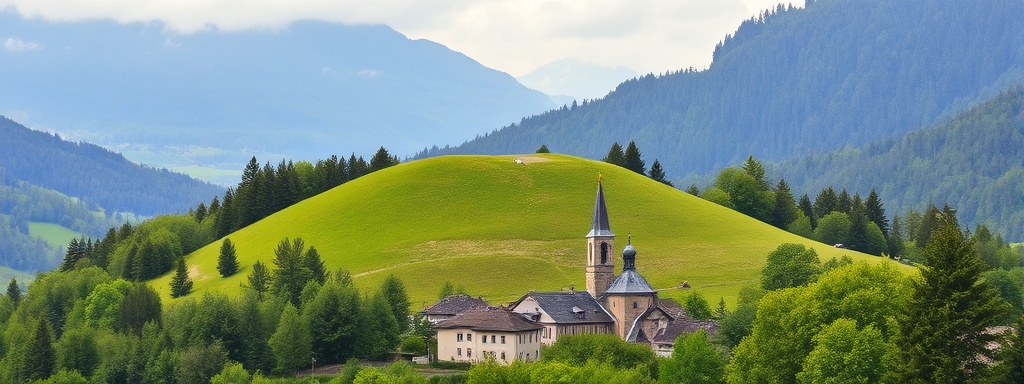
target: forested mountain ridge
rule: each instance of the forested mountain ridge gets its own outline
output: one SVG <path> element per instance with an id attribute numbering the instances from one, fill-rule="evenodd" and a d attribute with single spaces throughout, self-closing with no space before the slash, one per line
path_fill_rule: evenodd
<path id="1" fill-rule="evenodd" d="M 224 193 L 222 187 L 199 181 L 182 174 L 140 165 L 129 161 L 121 155 L 89 143 L 65 141 L 57 135 L 33 130 L 0 115 L 0 147 L 4 148 L 4 155 L 0 157 L 0 182 L 7 184 L 17 181 L 22 181 L 41 187 L 54 190 L 86 202 L 93 209 L 100 206 L 110 214 L 117 212 L 130 212 L 138 215 L 149 216 L 165 213 L 183 213 L 199 204 Z"/>
<path id="2" fill-rule="evenodd" d="M 511 75 L 486 67 L 467 56 L 428 40 L 413 40 L 384 25 L 346 25 L 317 21 L 299 21 L 278 29 L 231 31 L 206 29 L 189 34 L 175 34 L 159 22 L 122 24 L 111 21 L 52 22 L 23 18 L 10 11 L 0 13 L 5 36 L 13 36 L 23 49 L 0 49 L 4 69 L 0 75 L 0 112 L 36 126 L 59 127 L 64 136 L 118 149 L 131 160 L 168 168 L 195 166 L 237 171 L 253 155 L 263 158 L 317 159 L 340 153 L 371 153 L 382 145 L 404 157 L 433 144 L 457 143 L 525 116 L 556 107 L 548 96 L 519 84 Z M 237 173 L 233 179 L 216 180 L 225 186 L 237 183 Z"/>
<path id="3" fill-rule="evenodd" d="M 601 159 L 610 143 L 634 141 L 645 150 L 645 157 L 660 160 L 670 177 L 706 173 L 743 160 L 749 155 L 768 160 L 780 160 L 794 155 L 825 151 L 900 134 L 950 115 L 1024 80 L 1024 3 L 987 0 L 966 3 L 932 0 L 894 2 L 881 0 L 822 0 L 809 2 L 805 8 L 779 7 L 745 22 L 717 48 L 711 68 L 699 71 L 691 69 L 658 76 L 650 75 L 624 82 L 607 97 L 531 117 L 454 148 L 431 149 L 419 155 L 426 156 L 455 153 L 530 153 L 545 143 L 552 151 Z"/>
<path id="4" fill-rule="evenodd" d="M 1024 87 L 1015 87 L 944 122 L 899 137 L 880 141 L 861 147 L 849 147 L 829 153 L 796 158 L 772 165 L 774 174 L 786 179 L 795 191 L 812 191 L 831 186 L 841 186 L 863 194 L 874 187 L 887 208 L 895 212 L 903 212 L 911 208 L 922 213 L 929 202 L 940 206 L 947 202 L 956 209 L 961 222 L 972 228 L 980 222 L 1002 234 L 1010 241 L 1024 241 Z"/>

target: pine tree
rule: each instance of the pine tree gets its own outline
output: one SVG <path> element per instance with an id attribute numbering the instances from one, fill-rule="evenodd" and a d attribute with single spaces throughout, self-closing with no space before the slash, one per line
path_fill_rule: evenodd
<path id="1" fill-rule="evenodd" d="M 784 179 L 781 179 L 776 186 L 774 205 L 772 211 L 771 219 L 769 223 L 777 228 L 786 229 L 789 224 L 798 218 L 798 208 L 791 192 L 790 188 Z"/>
<path id="2" fill-rule="evenodd" d="M 175 274 L 171 282 L 171 297 L 174 298 L 185 296 L 191 293 L 193 283 L 188 274 L 184 260 L 184 258 L 179 258 Z"/>
<path id="3" fill-rule="evenodd" d="M 219 211 L 220 207 L 220 202 L 218 197 L 216 196 L 215 195 L 209 206 L 207 215 L 210 216 L 216 215 Z"/>
<path id="4" fill-rule="evenodd" d="M 274 272 L 272 283 L 274 292 L 285 298 L 294 305 L 299 306 L 301 292 L 309 280 L 309 271 L 304 264 L 304 252 L 305 248 L 304 241 L 300 238 L 296 238 L 292 241 L 285 237 L 277 246 L 273 262 L 277 268 Z"/>
<path id="5" fill-rule="evenodd" d="M 238 221 L 237 214 L 237 208 L 235 204 L 234 190 L 229 187 L 224 196 L 223 202 L 216 217 L 214 225 L 217 239 L 223 237 L 238 229 L 237 225 Z"/>
<path id="6" fill-rule="evenodd" d="M 903 226 L 898 216 L 894 216 L 892 222 L 890 233 L 886 240 L 887 240 L 888 253 L 891 258 L 901 257 L 903 255 L 905 247 L 904 242 Z"/>
<path id="7" fill-rule="evenodd" d="M 326 282 L 329 274 L 317 250 L 311 245 L 308 250 L 304 253 L 303 260 L 303 266 L 308 271 L 309 279 L 311 279 L 322 285 Z"/>
<path id="8" fill-rule="evenodd" d="M 649 174 L 650 178 L 656 181 L 660 182 L 669 186 L 673 186 L 673 184 L 665 178 L 665 173 L 659 161 L 656 159 L 652 165 Z"/>
<path id="9" fill-rule="evenodd" d="M 864 203 L 865 207 L 865 213 L 868 220 L 875 223 L 887 238 L 890 230 L 889 226 L 889 222 L 882 204 L 874 188 L 872 189 L 867 199 Z"/>
<path id="10" fill-rule="evenodd" d="M 77 262 L 84 256 L 85 248 L 84 239 L 80 241 L 78 238 L 73 238 L 67 247 L 65 256 L 59 270 L 63 272 L 72 270 Z"/>
<path id="11" fill-rule="evenodd" d="M 289 303 L 285 307 L 281 314 L 277 329 L 271 337 L 268 343 L 273 351 L 274 356 L 277 363 L 276 370 L 281 373 L 290 373 L 297 369 L 305 366 L 311 362 L 311 341 L 309 328 L 294 306 Z"/>
<path id="12" fill-rule="evenodd" d="M 837 211 L 843 212 L 839 208 L 840 205 L 839 198 L 834 189 L 830 185 L 827 189 L 823 189 L 817 196 L 814 202 L 813 211 L 817 218 L 822 218 L 830 213 Z"/>
<path id="13" fill-rule="evenodd" d="M 403 282 L 397 277 L 393 275 L 389 275 L 385 280 L 381 287 L 381 292 L 386 298 L 394 316 L 398 324 L 398 333 L 404 333 L 407 331 L 409 323 L 409 310 L 410 302 Z"/>
<path id="14" fill-rule="evenodd" d="M 920 269 L 921 280 L 913 280 L 914 292 L 900 319 L 896 341 L 900 362 L 895 377 L 900 382 L 940 382 L 953 383 L 976 382 L 985 377 L 989 367 L 984 360 L 994 361 L 996 351 L 986 347 L 999 337 L 988 332 L 989 327 L 998 325 L 1009 309 L 1008 304 L 980 277 L 987 267 L 972 244 L 959 229 L 955 219 L 944 214 L 938 218 L 939 225 L 930 237 L 924 251 L 927 267 Z"/>
<path id="15" fill-rule="evenodd" d="M 267 267 L 259 261 L 256 261 L 250 274 L 248 275 L 247 280 L 249 284 L 247 288 L 253 289 L 256 293 L 259 300 L 262 301 L 264 296 L 263 295 L 271 289 L 272 283 L 272 277 Z"/>
<path id="16" fill-rule="evenodd" d="M 686 192 L 694 196 L 700 197 L 700 192 L 695 184 L 691 184 L 688 188 L 687 186 Z"/>
<path id="17" fill-rule="evenodd" d="M 943 218 L 943 215 L 934 204 L 930 204 L 921 218 L 919 227 L 915 231 L 917 236 L 914 240 L 918 248 L 923 249 L 925 248 L 933 232 L 940 227 L 940 223 Z"/>
<path id="18" fill-rule="evenodd" d="M 24 359 L 23 372 L 24 377 L 30 382 L 36 380 L 44 380 L 53 374 L 56 363 L 56 354 L 53 344 L 53 339 L 51 335 L 50 325 L 45 316 L 40 316 L 26 350 Z"/>
<path id="19" fill-rule="evenodd" d="M 636 145 L 634 141 L 630 141 L 624 153 L 624 162 L 623 167 L 642 175 L 646 175 L 646 170 L 645 163 L 642 159 L 641 153 Z"/>
<path id="20" fill-rule="evenodd" d="M 616 141 L 612 146 L 607 155 L 603 160 L 604 162 L 620 166 L 625 166 L 625 156 L 622 148 Z"/>
<path id="21" fill-rule="evenodd" d="M 388 151 L 383 146 L 379 148 L 379 149 L 371 159 L 369 165 L 369 171 L 373 172 L 392 166 L 399 164 L 400 161 L 398 160 L 397 156 L 390 155 Z"/>
<path id="22" fill-rule="evenodd" d="M 194 218 L 195 218 L 196 222 L 201 223 L 206 217 L 208 213 L 205 203 L 201 202 L 193 214 Z"/>
<path id="23" fill-rule="evenodd" d="M 542 144 L 540 148 L 535 152 L 537 153 L 550 153 L 550 151 L 547 146 Z"/>
<path id="24" fill-rule="evenodd" d="M 239 267 L 235 247 L 228 238 L 225 238 L 222 244 L 219 255 L 217 269 L 223 277 L 227 277 L 236 273 Z"/>
<path id="25" fill-rule="evenodd" d="M 742 166 L 743 171 L 748 175 L 754 178 L 757 182 L 760 189 L 766 191 L 770 189 L 770 183 L 766 177 L 766 171 L 762 163 L 751 156 L 749 156 Z"/>
<path id="26" fill-rule="evenodd" d="M 17 283 L 16 279 L 12 278 L 8 286 L 7 291 L 7 295 L 15 305 L 19 304 L 21 299 L 21 290 Z"/>
<path id="27" fill-rule="evenodd" d="M 851 212 L 852 206 L 852 200 L 850 196 L 847 191 L 844 189 L 839 193 L 838 197 L 836 210 L 847 214 L 848 216 Z"/>
<path id="28" fill-rule="evenodd" d="M 803 213 L 809 219 L 811 226 L 811 230 L 817 227 L 817 221 L 818 217 L 815 212 L 812 204 L 808 195 L 804 194 L 801 198 L 798 206 Z"/>
<path id="29" fill-rule="evenodd" d="M 258 220 L 263 211 L 262 190 L 262 171 L 254 155 L 243 170 L 242 179 L 238 186 L 236 200 L 237 198 L 238 214 L 239 214 L 237 227 L 231 230 L 244 227 Z"/>
<path id="30" fill-rule="evenodd" d="M 357 158 L 353 153 L 350 157 L 348 162 L 347 173 L 350 181 L 370 173 L 369 165 L 366 162 L 361 156 Z"/>

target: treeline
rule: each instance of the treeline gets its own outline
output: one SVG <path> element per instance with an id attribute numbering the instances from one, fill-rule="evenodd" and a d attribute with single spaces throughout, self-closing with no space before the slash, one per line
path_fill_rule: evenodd
<path id="1" fill-rule="evenodd" d="M 27 225 L 23 222 L 16 222 L 6 215 L 0 215 L 0 265 L 22 271 L 45 271 L 54 268 L 60 261 L 61 247 L 52 245 L 40 238 L 28 235 Z"/>
<path id="2" fill-rule="evenodd" d="M 64 271 L 95 266 L 102 268 L 114 277 L 134 281 L 145 281 L 162 275 L 172 270 L 182 257 L 239 229 L 302 200 L 364 175 L 399 163 L 399 159 L 381 147 L 369 162 L 353 154 L 348 161 L 333 156 L 313 164 L 303 161 L 297 163 L 281 161 L 276 168 L 267 163 L 261 168 L 254 157 L 250 161 L 237 188 L 229 188 L 222 199 L 215 196 L 208 207 L 204 202 L 182 215 L 163 215 L 134 226 L 127 224 L 110 228 L 102 238 L 84 238 L 71 240 L 59 268 Z"/>
<path id="3" fill-rule="evenodd" d="M 993 0 L 974 1 L 968 4 L 938 1 L 828 1 L 811 2 L 806 8 L 779 7 L 744 22 L 715 52 L 714 61 L 707 70 L 685 70 L 659 75 L 652 74 L 626 81 L 605 97 L 531 117 L 455 147 L 428 149 L 418 155 L 527 153 L 545 144 L 563 153 L 595 159 L 603 157 L 607 140 L 632 140 L 671 169 L 670 178 L 676 179 L 688 172 L 704 174 L 743 160 L 748 154 L 771 161 L 878 140 L 916 128 L 966 108 L 972 101 L 985 99 L 1019 81 L 1024 55 L 1024 19 L 1015 16 L 1024 13 L 1024 3 Z"/>
<path id="4" fill-rule="evenodd" d="M 740 168 L 729 167 L 720 173 L 712 186 L 701 191 L 693 184 L 686 191 L 704 199 L 735 210 L 789 232 L 828 244 L 851 249 L 870 254 L 921 263 L 923 249 L 933 231 L 939 227 L 937 220 L 940 216 L 958 217 L 958 211 L 946 203 L 941 210 L 931 203 L 924 213 L 909 209 L 904 215 L 888 216 L 878 193 L 872 188 L 866 199 L 855 193 L 851 196 L 845 188 L 837 192 L 833 186 L 822 189 L 812 200 L 806 193 L 796 200 L 785 178 L 774 183 L 767 178 L 764 164 L 750 156 Z M 1002 268 L 1008 269 L 1024 265 L 1020 252 L 1011 248 L 1010 244 L 983 224 L 977 224 L 972 237 L 975 245 L 990 269 Z"/>
<path id="5" fill-rule="evenodd" d="M 56 382 L 177 383 L 209 382 L 212 376 L 223 370 L 237 369 L 236 363 L 252 372 L 289 375 L 316 359 L 317 366 L 343 362 L 351 358 L 382 360 L 394 353 L 402 341 L 419 348 L 412 353 L 424 353 L 424 341 L 430 334 L 429 322 L 409 317 L 409 303 L 403 282 L 391 275 L 373 294 L 362 293 L 354 287 L 350 276 L 344 269 L 306 282 L 297 298 L 284 288 L 261 293 L 249 287 L 234 299 L 218 292 L 165 304 L 155 290 L 147 285 L 116 278 L 96 266 L 38 275 L 25 295 L 12 279 L 6 295 L 0 296 L 0 381 L 11 383 L 31 382 L 50 378 Z M 286 279 L 285 267 L 279 266 L 270 273 L 274 281 Z"/>
<path id="6" fill-rule="evenodd" d="M 669 186 L 673 186 L 672 182 L 666 179 L 666 175 L 659 161 L 657 159 L 652 163 L 649 173 L 646 167 L 646 163 L 642 158 L 641 152 L 634 142 L 631 140 L 624 151 L 619 143 L 615 141 L 607 154 L 602 161 L 628 169 L 636 173 L 647 176 L 656 181 L 660 182 Z M 542 150 L 547 150 L 547 146 L 542 146 Z"/>
<path id="7" fill-rule="evenodd" d="M 982 222 L 992 229 L 1008 236 L 1010 241 L 1024 241 L 1024 200 L 1019 198 L 1024 187 L 1024 165 L 1020 161 L 1024 144 L 1024 87 L 1015 87 L 942 123 L 901 137 L 824 154 L 802 157 L 774 165 L 773 171 L 791 181 L 795 190 L 812 190 L 839 183 L 858 190 L 877 189 L 887 206 L 902 213 L 911 209 L 923 211 L 929 202 L 946 201 L 955 206 L 962 221 L 972 226 Z"/>
<path id="8" fill-rule="evenodd" d="M 193 179 L 183 174 L 172 172 L 165 169 L 155 169 L 130 162 L 121 155 L 92 144 L 65 141 L 60 136 L 32 130 L 0 115 L 0 134 L 6 154 L 0 158 L 1 173 L 8 180 L 20 180 L 79 199 L 87 204 L 90 210 L 96 210 L 100 207 L 107 212 L 131 212 L 138 215 L 147 216 L 170 213 L 181 213 L 212 196 L 223 193 L 223 188 Z"/>

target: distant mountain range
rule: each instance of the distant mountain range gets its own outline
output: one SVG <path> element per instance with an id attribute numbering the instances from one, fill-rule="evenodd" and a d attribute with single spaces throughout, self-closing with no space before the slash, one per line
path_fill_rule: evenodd
<path id="1" fill-rule="evenodd" d="M 0 63 L 0 113 L 41 129 L 61 132 L 64 136 L 117 149 L 130 159 L 156 166 L 186 169 L 215 178 L 211 168 L 230 171 L 220 183 L 233 184 L 248 157 L 310 159 L 324 158 L 332 154 L 368 154 L 383 146 L 403 157 L 434 144 L 453 144 L 555 106 L 548 96 L 520 85 L 511 75 L 485 67 L 470 58 L 434 42 L 410 39 L 383 25 L 352 26 L 313 21 L 296 22 L 281 30 L 233 32 L 207 30 L 185 35 L 174 34 L 160 23 L 122 25 L 108 20 L 59 23 L 22 19 L 11 11 L 0 12 Z"/>
<path id="2" fill-rule="evenodd" d="M 623 143 L 635 140 L 649 164 L 658 158 L 671 178 L 705 174 L 739 163 L 749 155 L 771 161 L 889 138 L 951 116 L 1015 84 L 1024 83 L 1024 9 L 1024 3 L 1017 1 L 983 0 L 964 3 L 935 0 L 910 1 L 862 0 L 808 0 L 806 8 L 779 7 L 746 21 L 717 47 L 711 67 L 705 70 L 685 70 L 661 76 L 649 75 L 625 82 L 603 99 L 530 117 L 462 145 L 428 150 L 419 156 L 464 153 L 496 154 L 532 152 L 543 144 L 552 151 L 594 158 L 603 158 L 614 140 Z"/>

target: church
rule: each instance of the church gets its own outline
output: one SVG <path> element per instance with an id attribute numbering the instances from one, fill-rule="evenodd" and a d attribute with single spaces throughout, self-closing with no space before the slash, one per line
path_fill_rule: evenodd
<path id="1" fill-rule="evenodd" d="M 622 271 L 617 277 L 614 273 L 615 263 L 615 236 L 610 227 L 603 188 L 599 181 L 591 228 L 586 237 L 586 291 L 530 292 L 508 306 L 507 311 L 518 314 L 530 322 L 502 328 L 493 325 L 477 311 L 469 311 L 479 324 L 456 319 L 466 316 L 456 315 L 435 325 L 438 335 L 438 358 L 446 360 L 473 361 L 479 360 L 462 354 L 460 346 L 476 330 L 486 331 L 476 338 L 496 340 L 488 332 L 546 345 L 551 345 L 564 335 L 591 334 L 614 334 L 628 342 L 648 344 L 658 355 L 671 356 L 674 341 L 679 335 L 703 329 L 710 334 L 718 330 L 715 322 L 692 320 L 678 303 L 670 299 L 659 299 L 658 293 L 636 269 L 635 262 L 638 254 L 629 237 L 622 253 Z M 490 315 L 503 324 L 512 324 L 500 313 L 507 310 L 492 308 Z M 518 357 L 518 350 L 500 353 L 502 357 Z M 539 358 L 539 348 L 530 347 L 533 351 L 531 358 Z M 442 337 L 442 332 L 451 333 L 453 337 Z M 495 351 L 484 351 L 491 356 L 497 356 Z M 490 349 L 498 347 L 492 343 Z"/>

